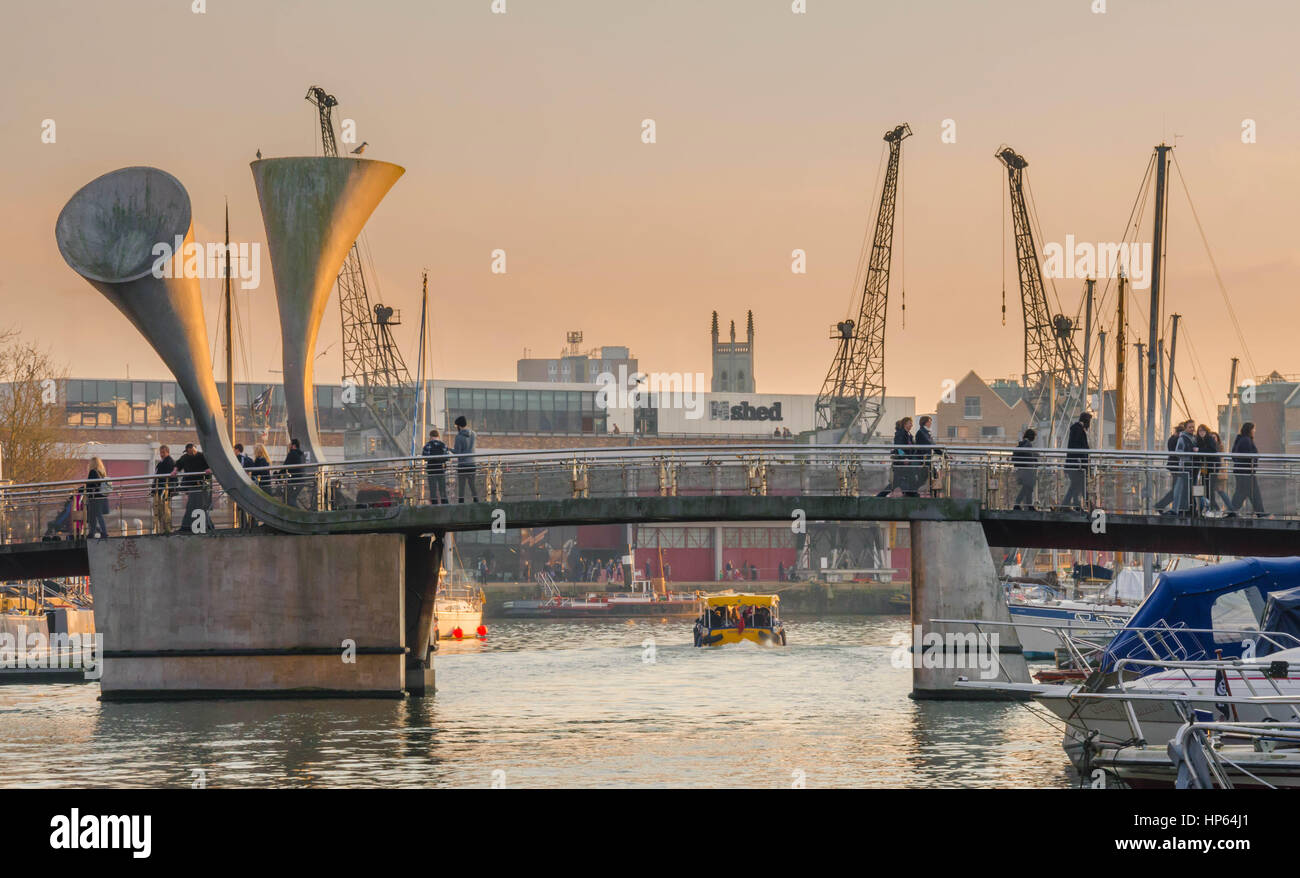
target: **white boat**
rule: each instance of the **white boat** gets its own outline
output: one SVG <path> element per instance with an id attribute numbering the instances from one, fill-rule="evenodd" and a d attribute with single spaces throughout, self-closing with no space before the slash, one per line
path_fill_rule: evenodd
<path id="1" fill-rule="evenodd" d="M 1007 596 L 1007 606 L 1026 659 L 1051 659 L 1063 645 L 1062 631 L 1081 638 L 1110 637 L 1125 626 L 1136 610 L 1136 606 L 1031 596 L 1013 592 Z"/>
<path id="2" fill-rule="evenodd" d="M 1183 725 L 1167 745 L 1158 747 L 1137 745 L 1103 750 L 1090 754 L 1086 772 L 1092 784 L 1103 787 L 1113 778 L 1128 788 L 1228 789 L 1239 788 L 1300 789 L 1300 722 L 1275 722 L 1256 724 L 1198 718 Z"/>
<path id="3" fill-rule="evenodd" d="M 1243 560 L 1165 574 L 1120 633 L 1101 646 L 1077 641 L 1070 630 L 1060 632 L 1075 667 L 1083 669 L 1084 682 L 1021 684 L 960 680 L 958 687 L 992 689 L 1033 699 L 1061 719 L 1066 728 L 1064 748 L 1081 775 L 1114 749 L 1162 747 L 1198 714 L 1246 724 L 1300 721 L 1300 650 L 1300 558 Z M 1151 762 L 1150 754 L 1129 754 L 1135 771 Z"/>
<path id="4" fill-rule="evenodd" d="M 454 632 L 461 631 L 461 639 L 466 639 L 485 636 L 485 631 L 481 634 L 484 599 L 482 590 L 468 585 L 440 585 L 435 600 L 435 612 L 439 639 L 457 639 Z"/>

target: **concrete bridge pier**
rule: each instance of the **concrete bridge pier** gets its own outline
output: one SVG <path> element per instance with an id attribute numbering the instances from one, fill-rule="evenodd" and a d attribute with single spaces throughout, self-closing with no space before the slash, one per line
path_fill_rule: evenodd
<path id="1" fill-rule="evenodd" d="M 89 557 L 97 631 L 103 635 L 101 697 L 106 700 L 145 700 L 197 698 L 402 697 L 411 692 L 432 694 L 433 596 L 441 563 L 441 540 L 392 534 L 340 535 L 177 535 L 89 541 Z"/>
<path id="2" fill-rule="evenodd" d="M 979 521 L 937 521 L 915 520 L 910 524 L 912 553 L 912 594 L 911 603 L 913 688 L 912 699 L 975 700 L 985 698 L 1006 699 L 1006 695 L 955 687 L 957 678 L 1031 682 L 1016 629 L 1002 625 L 982 626 L 979 633 L 971 624 L 932 623 L 932 619 L 969 619 L 1010 622 L 1003 592 Z"/>

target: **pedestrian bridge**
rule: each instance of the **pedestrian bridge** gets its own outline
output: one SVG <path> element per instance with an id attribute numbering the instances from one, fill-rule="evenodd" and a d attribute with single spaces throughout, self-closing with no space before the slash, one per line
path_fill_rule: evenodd
<path id="1" fill-rule="evenodd" d="M 474 460 L 474 496 L 457 504 L 457 460 L 442 471 L 453 502 L 430 505 L 427 463 L 418 457 L 281 468 L 266 473 L 268 491 L 301 511 L 293 532 L 328 534 L 395 532 L 413 534 L 577 524 L 748 521 L 978 521 L 992 546 L 1254 555 L 1300 555 L 1300 456 L 1258 455 L 1240 461 L 1240 475 L 1228 455 L 1189 457 L 1187 477 L 1195 508 L 1182 515 L 1159 515 L 1154 503 L 1170 488 L 1169 453 L 1090 451 L 1083 469 L 1084 506 L 1064 509 L 1070 474 L 1064 451 L 1038 450 L 1035 459 L 1017 467 L 1008 448 L 949 447 L 936 449 L 929 457 L 901 456 L 891 446 L 734 446 L 579 449 L 478 454 Z M 10 485 L 0 488 L 0 577 L 8 579 L 86 574 L 85 525 L 75 510 L 84 481 Z M 106 518 L 110 535 L 129 538 L 154 532 L 152 501 L 155 477 L 112 479 Z M 238 518 L 219 484 L 200 489 L 201 511 L 187 522 L 187 532 L 207 534 L 266 528 Z M 1222 509 L 1235 492 L 1248 497 L 1256 486 L 1268 515 L 1227 516 Z M 179 527 L 189 495 L 175 490 L 169 502 L 170 528 Z M 1034 509 L 1017 508 L 1017 496 L 1032 485 Z M 74 510 L 67 525 L 50 530 L 71 499 Z"/>

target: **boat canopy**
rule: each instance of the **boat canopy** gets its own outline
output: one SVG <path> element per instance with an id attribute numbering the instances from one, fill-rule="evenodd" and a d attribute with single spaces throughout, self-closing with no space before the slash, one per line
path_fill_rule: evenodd
<path id="1" fill-rule="evenodd" d="M 1300 588 L 1300 557 L 1287 558 L 1252 558 L 1164 574 L 1128 623 L 1108 645 L 1102 662 L 1103 671 L 1110 672 L 1119 658 L 1168 660 L 1171 652 L 1189 660 L 1214 658 L 1217 650 L 1226 658 L 1238 658 L 1254 639 L 1246 632 L 1262 629 L 1266 603 L 1272 594 Z M 1219 629 L 1212 634 L 1177 629 Z M 1167 633 L 1135 630 L 1152 628 L 1173 629 Z M 1148 643 L 1157 646 L 1158 655 L 1153 655 Z"/>
<path id="2" fill-rule="evenodd" d="M 1267 631 L 1290 635 L 1300 640 L 1300 587 L 1273 592 L 1269 597 L 1264 611 L 1264 627 Z M 1257 655 L 1264 655 L 1277 651 L 1277 646 L 1262 640 L 1257 650 Z M 1283 638 L 1279 638 L 1282 642 L 1282 648 L 1287 648 L 1290 642 Z"/>
<path id="3" fill-rule="evenodd" d="M 777 606 L 779 602 L 779 596 L 774 594 L 770 595 L 754 594 L 712 594 L 705 597 L 706 606 L 712 607 L 723 606 L 737 606 L 741 605 L 756 606 Z"/>

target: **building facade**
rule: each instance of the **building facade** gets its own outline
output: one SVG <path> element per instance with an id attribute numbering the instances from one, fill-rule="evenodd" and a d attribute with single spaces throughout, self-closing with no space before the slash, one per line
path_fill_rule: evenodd
<path id="1" fill-rule="evenodd" d="M 1019 383 L 1008 379 L 986 382 L 972 370 L 955 386 L 950 394 L 936 404 L 933 434 L 940 444 L 1014 445 L 1030 424 L 1031 413 Z"/>

